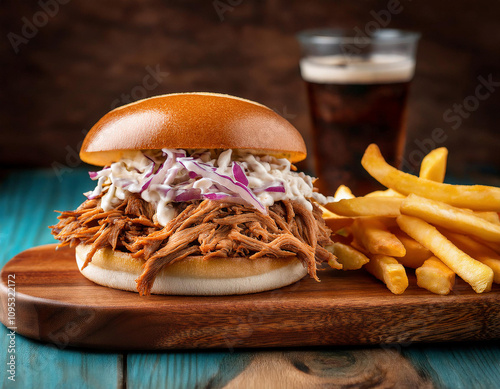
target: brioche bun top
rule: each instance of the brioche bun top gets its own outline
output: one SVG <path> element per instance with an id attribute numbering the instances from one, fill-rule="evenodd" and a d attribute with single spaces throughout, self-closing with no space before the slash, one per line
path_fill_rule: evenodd
<path id="1" fill-rule="evenodd" d="M 106 166 L 121 159 L 125 152 L 132 150 L 149 150 L 166 148 L 193 149 L 234 149 L 247 150 L 256 154 L 267 154 L 297 162 L 306 158 L 306 148 L 302 136 L 289 122 L 267 107 L 252 101 L 228 95 L 211 93 L 180 93 L 158 96 L 138 101 L 112 110 L 103 117 L 94 125 L 85 138 L 80 153 L 80 158 L 87 163 L 100 166 Z"/>

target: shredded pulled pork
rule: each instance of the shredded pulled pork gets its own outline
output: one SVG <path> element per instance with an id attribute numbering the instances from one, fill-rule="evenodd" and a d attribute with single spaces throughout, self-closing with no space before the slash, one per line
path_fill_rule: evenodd
<path id="1" fill-rule="evenodd" d="M 150 294 L 155 278 L 164 267 L 192 255 L 203 255 L 205 260 L 214 257 L 247 257 L 251 260 L 266 256 L 271 257 L 288 257 L 295 254 L 308 269 L 309 275 L 318 281 L 316 273 L 317 263 L 328 262 L 341 268 L 332 254 L 323 247 L 333 243 L 330 239 L 330 231 L 321 217 L 321 210 L 314 204 L 312 213 L 299 203 L 288 200 L 277 202 L 269 208 L 269 214 L 265 215 L 252 208 L 230 202 L 204 200 L 176 204 L 177 216 L 164 227 L 153 221 L 154 210 L 153 206 L 136 195 L 130 195 L 120 204 L 108 212 L 100 208 L 100 198 L 85 201 L 76 211 L 62 212 L 57 225 L 50 227 L 55 238 L 61 241 L 60 246 L 75 246 L 81 243 L 92 246 L 86 258 L 83 269 L 90 263 L 95 252 L 103 247 L 130 253 L 134 257 L 144 261 L 144 271 L 137 280 L 137 289 L 142 296 Z"/>

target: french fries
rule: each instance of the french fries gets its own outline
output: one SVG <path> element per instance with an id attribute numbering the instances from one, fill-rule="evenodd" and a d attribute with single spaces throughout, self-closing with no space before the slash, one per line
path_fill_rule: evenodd
<path id="1" fill-rule="evenodd" d="M 388 231 L 385 225 L 377 218 L 372 217 L 370 218 L 359 218 L 355 220 L 351 228 L 354 238 L 369 252 L 373 254 L 378 254 L 397 257 L 403 257 L 406 253 L 405 247 L 398 239 L 395 235 Z"/>
<path id="2" fill-rule="evenodd" d="M 472 213 L 449 205 L 441 202 L 420 197 L 411 193 L 407 198 L 402 201 L 400 210 L 402 214 L 418 217 L 430 223 L 449 229 L 467 234 L 476 236 L 487 241 L 500 242 L 500 226 L 489 222 L 479 217 Z"/>
<path id="3" fill-rule="evenodd" d="M 350 199 L 355 197 L 352 193 L 351 189 L 348 187 L 344 185 L 340 185 L 337 189 L 334 195 L 334 199 L 337 201 L 346 199 Z"/>
<path id="4" fill-rule="evenodd" d="M 342 270 L 355 270 L 360 269 L 364 265 L 369 262 L 369 258 L 361 252 L 348 245 L 336 241 L 332 247 L 333 254 L 337 257 L 337 261 L 343 266 Z"/>
<path id="5" fill-rule="evenodd" d="M 391 230 L 402 244 L 405 248 L 406 254 L 402 257 L 397 258 L 398 262 L 407 267 L 415 269 L 423 265 L 426 260 L 432 256 L 432 252 L 418 242 L 411 238 L 406 234 L 399 230 Z"/>
<path id="6" fill-rule="evenodd" d="M 500 218 L 498 213 L 496 212 L 478 211 L 473 213 L 475 214 L 475 215 L 491 223 L 498 225 L 500 225 Z M 468 211 L 473 212 L 473 211 L 468 210 Z"/>
<path id="7" fill-rule="evenodd" d="M 371 192 L 365 195 L 364 197 L 395 197 L 404 198 L 405 196 L 391 189 L 385 189 L 387 190 L 382 190 Z"/>
<path id="8" fill-rule="evenodd" d="M 409 284 L 406 272 L 403 266 L 395 259 L 391 257 L 383 255 L 375 255 L 371 257 L 369 262 L 365 265 L 365 269 L 377 278 L 386 284 L 387 288 L 394 294 L 401 294 L 405 291 Z"/>
<path id="9" fill-rule="evenodd" d="M 388 165 L 376 145 L 369 145 L 361 163 L 372 176 L 388 188 L 372 192 L 363 197 L 354 197 L 348 187 L 340 186 L 336 193 L 335 202 L 325 205 L 324 213 L 325 221 L 336 233 L 331 237 L 335 242 L 331 249 L 345 270 L 358 269 L 362 266 L 368 271 L 384 282 L 393 293 L 403 293 L 408 285 L 405 267 L 416 269 L 417 285 L 434 293 L 445 295 L 453 289 L 456 274 L 470 285 L 477 294 L 490 291 L 493 282 L 500 284 L 500 188 L 485 186 L 462 186 L 442 183 L 445 177 L 448 151 L 445 147 L 431 151 L 422 161 L 419 177 L 404 173 Z"/>
<path id="10" fill-rule="evenodd" d="M 407 195 L 413 193 L 422 197 L 444 202 L 451 205 L 479 211 L 500 211 L 500 188 L 479 185 L 469 186 L 445 184 L 425 179 L 400 171 L 386 163 L 380 152 L 380 149 L 375 144 L 371 144 L 366 150 L 361 162 L 366 171 L 379 182 L 388 187 L 402 194 Z"/>
<path id="11" fill-rule="evenodd" d="M 366 255 L 367 257 L 369 254 L 369 252 L 364 248 L 362 244 L 358 242 L 354 237 L 350 243 L 351 247 L 352 247 L 358 251 Z"/>
<path id="12" fill-rule="evenodd" d="M 332 212 L 323 206 L 319 205 L 320 208 L 323 212 L 322 216 L 325 221 L 327 225 L 333 232 L 337 232 L 342 229 L 349 226 L 354 222 L 354 218 L 350 217 L 340 216 Z"/>
<path id="13" fill-rule="evenodd" d="M 422 220 L 411 216 L 402 215 L 397 218 L 398 224 L 403 231 L 420 243 L 428 248 L 452 270 L 471 286 L 476 293 L 482 293 L 490 290 L 493 279 L 493 273 L 492 269 L 480 262 L 472 258 L 454 245 L 433 226 Z"/>
<path id="14" fill-rule="evenodd" d="M 481 243 L 487 246 L 497 253 L 498 254 L 500 254 L 500 243 L 477 240 Z"/>
<path id="15" fill-rule="evenodd" d="M 449 294 L 455 283 L 455 273 L 436 257 L 432 256 L 424 262 L 422 266 L 416 269 L 417 285 L 422 288 L 424 288 L 436 294 L 445 295 Z"/>
<path id="16" fill-rule="evenodd" d="M 349 226 L 354 222 L 354 218 L 337 216 L 333 216 L 333 217 L 324 218 L 326 224 L 333 232 L 337 232 L 342 229 Z"/>
<path id="17" fill-rule="evenodd" d="M 483 245 L 480 243 L 465 235 L 458 234 L 448 231 L 442 231 L 443 234 L 454 244 L 460 249 L 472 257 L 486 265 L 492 269 L 494 274 L 494 279 L 492 280 L 496 283 L 500 283 L 500 255 L 487 246 Z"/>
<path id="18" fill-rule="evenodd" d="M 421 164 L 419 176 L 420 178 L 427 179 L 433 181 L 442 183 L 445 177 L 448 151 L 445 147 L 441 147 L 433 150 L 426 155 L 423 159 Z"/>
<path id="19" fill-rule="evenodd" d="M 401 214 L 399 209 L 403 200 L 402 198 L 384 197 L 356 197 L 358 198 L 346 199 L 326 204 L 325 207 L 330 211 L 338 215 L 354 217 L 357 216 L 378 216 L 395 217 Z"/>

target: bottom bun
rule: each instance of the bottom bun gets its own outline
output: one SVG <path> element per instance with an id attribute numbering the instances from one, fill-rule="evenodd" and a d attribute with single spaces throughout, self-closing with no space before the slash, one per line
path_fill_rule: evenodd
<path id="1" fill-rule="evenodd" d="M 307 269 L 295 256 L 284 258 L 275 258 L 265 257 L 252 260 L 245 258 L 211 258 L 204 261 L 203 256 L 192 256 L 169 265 L 158 274 L 150 292 L 154 294 L 183 295 L 228 295 L 254 293 L 275 289 L 294 283 L 304 277 L 307 273 Z M 137 286 L 135 280 L 142 274 L 144 261 L 134 258 L 130 254 L 109 249 L 101 249 L 96 252 L 88 266 L 81 270 L 91 246 L 81 244 L 76 247 L 76 260 L 81 273 L 90 280 L 98 284 L 113 288 L 137 292 Z"/>

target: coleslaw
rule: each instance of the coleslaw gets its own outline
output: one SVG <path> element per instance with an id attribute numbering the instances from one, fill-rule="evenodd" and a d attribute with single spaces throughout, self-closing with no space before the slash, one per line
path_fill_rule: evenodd
<path id="1" fill-rule="evenodd" d="M 323 205 L 333 199 L 313 191 L 313 178 L 301 172 L 293 172 L 291 163 L 286 159 L 280 159 L 270 156 L 260 156 L 241 151 L 227 150 L 218 153 L 208 150 L 196 150 L 188 151 L 177 149 L 163 149 L 152 151 L 139 151 L 130 153 L 123 159 L 97 172 L 89 172 L 90 178 L 97 181 L 97 185 L 93 191 L 84 193 L 90 200 L 104 193 L 101 199 L 101 208 L 107 211 L 118 205 L 126 197 L 127 192 L 140 194 L 144 200 L 156 206 L 156 221 L 164 226 L 177 215 L 173 203 L 197 200 L 221 200 L 243 204 L 253 207 L 262 213 L 267 214 L 267 207 L 272 206 L 276 201 L 287 200 L 296 200 L 312 211 L 311 198 Z"/>

